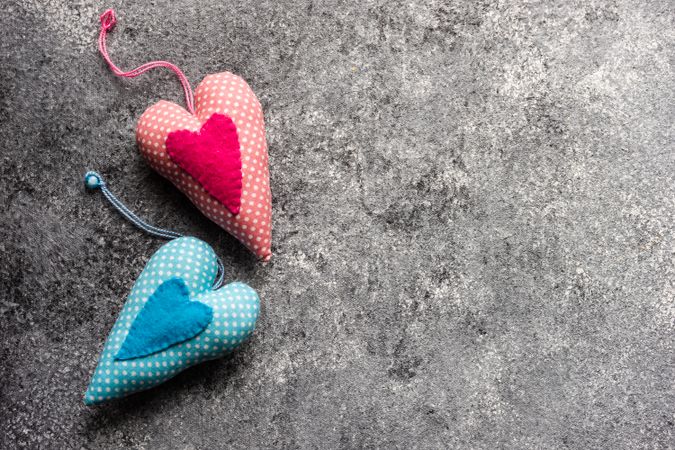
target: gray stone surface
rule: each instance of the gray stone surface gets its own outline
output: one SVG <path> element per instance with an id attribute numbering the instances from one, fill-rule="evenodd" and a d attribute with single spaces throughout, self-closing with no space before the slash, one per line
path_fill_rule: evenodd
<path id="1" fill-rule="evenodd" d="M 675 5 L 670 1 L 362 1 L 122 1 L 4 0 L 0 20 L 0 448 L 356 448 L 672 448 L 675 444 L 674 346 L 675 76 Z M 88 168 L 100 169 L 120 197 L 151 222 L 205 238 L 224 257 L 228 279 L 242 279 L 258 290 L 264 305 L 255 339 L 231 357 L 191 369 L 161 387 L 106 406 L 84 407 L 81 399 L 101 347 L 133 281 L 160 242 L 133 229 L 98 196 L 86 194 L 79 180 Z M 96 52 L 97 15 L 108 5 L 117 8 L 120 21 L 108 44 L 113 58 L 126 68 L 154 57 L 175 61 L 195 84 L 206 74 L 228 69 L 245 77 L 259 95 L 266 115 L 274 199 L 274 259 L 268 265 L 259 264 L 234 240 L 200 215 L 171 185 L 150 171 L 135 149 L 133 125 L 144 109 L 160 97 L 182 102 L 179 85 L 169 73 L 159 71 L 131 81 L 114 78 Z"/>

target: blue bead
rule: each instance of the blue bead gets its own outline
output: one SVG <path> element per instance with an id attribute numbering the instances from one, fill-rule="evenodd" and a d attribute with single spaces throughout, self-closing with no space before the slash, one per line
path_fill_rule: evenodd
<path id="1" fill-rule="evenodd" d="M 85 184 L 87 188 L 91 189 L 95 189 L 101 186 L 101 180 L 97 173 L 88 172 L 85 176 Z"/>

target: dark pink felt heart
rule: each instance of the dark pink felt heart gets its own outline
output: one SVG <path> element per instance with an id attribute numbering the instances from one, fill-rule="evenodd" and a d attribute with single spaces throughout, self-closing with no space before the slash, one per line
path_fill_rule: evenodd
<path id="1" fill-rule="evenodd" d="M 241 205 L 242 185 L 242 165 L 239 141 L 235 124 L 231 118 L 219 113 L 213 113 L 197 132 L 184 129 L 171 132 L 166 139 L 166 150 L 172 160 L 202 185 L 206 191 L 225 205 L 230 212 L 235 215 L 239 213 Z"/>

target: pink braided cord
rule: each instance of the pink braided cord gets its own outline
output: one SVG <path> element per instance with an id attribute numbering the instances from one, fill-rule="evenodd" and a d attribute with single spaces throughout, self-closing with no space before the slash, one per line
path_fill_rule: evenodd
<path id="1" fill-rule="evenodd" d="M 184 74 L 178 67 L 171 63 L 166 61 L 155 61 L 149 62 L 129 71 L 124 71 L 115 65 L 110 58 L 106 46 L 106 39 L 107 33 L 113 29 L 116 23 L 115 13 L 112 9 L 108 9 L 100 16 L 101 28 L 98 40 L 98 47 L 100 52 L 112 71 L 118 76 L 129 78 L 134 78 L 152 69 L 160 67 L 168 68 L 178 76 L 184 91 L 187 108 L 192 114 L 195 114 L 194 105 L 194 98 L 192 89 L 187 78 Z"/>

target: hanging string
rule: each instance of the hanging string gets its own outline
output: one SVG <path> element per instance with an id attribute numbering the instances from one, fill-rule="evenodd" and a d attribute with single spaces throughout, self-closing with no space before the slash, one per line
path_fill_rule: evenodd
<path id="1" fill-rule="evenodd" d="M 85 186 L 90 190 L 100 189 L 107 200 L 111 203 L 114 208 L 133 224 L 142 230 L 151 235 L 169 240 L 183 237 L 183 234 L 153 226 L 144 221 L 138 216 L 127 208 L 108 188 L 101 175 L 94 171 L 90 171 L 85 174 L 84 179 Z M 220 258 L 217 258 L 218 276 L 213 285 L 215 290 L 222 286 L 224 278 L 224 267 Z"/>
<path id="2" fill-rule="evenodd" d="M 192 89 L 187 78 L 184 74 L 178 67 L 171 63 L 166 61 L 153 61 L 142 65 L 129 71 L 124 71 L 114 64 L 109 56 L 106 45 L 106 39 L 107 33 L 113 29 L 116 23 L 116 17 L 113 9 L 108 9 L 100 16 L 101 28 L 98 40 L 98 47 L 100 52 L 112 71 L 118 76 L 129 78 L 134 78 L 152 69 L 160 67 L 168 68 L 177 75 L 182 85 L 185 96 L 187 108 L 191 114 L 195 114 L 194 103 L 194 97 Z"/>

